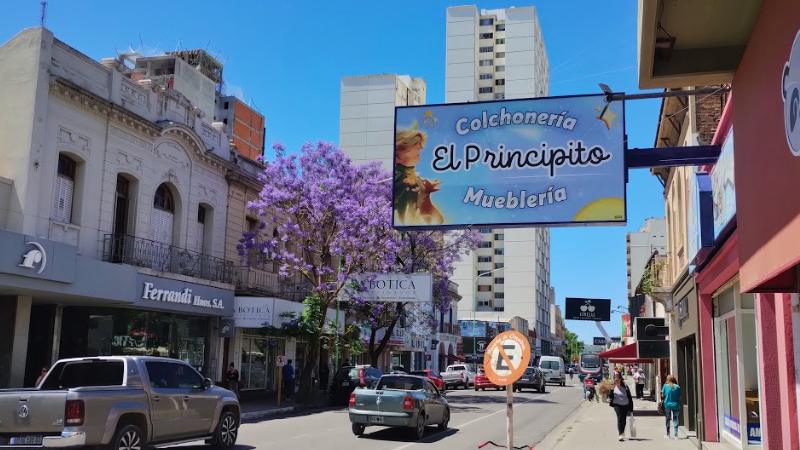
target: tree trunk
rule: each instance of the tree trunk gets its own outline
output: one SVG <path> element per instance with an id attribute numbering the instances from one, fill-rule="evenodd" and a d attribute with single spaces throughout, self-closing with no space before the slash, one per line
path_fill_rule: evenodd
<path id="1" fill-rule="evenodd" d="M 320 353 L 320 335 L 311 335 L 309 339 L 306 358 L 303 369 L 298 380 L 299 384 L 299 390 L 297 398 L 298 403 L 306 404 L 310 404 L 314 401 L 316 390 L 313 381 L 313 375 L 317 367 Z"/>
<path id="2" fill-rule="evenodd" d="M 369 352 L 372 367 L 377 367 L 379 357 L 387 346 L 397 322 L 398 322 L 403 309 L 403 303 L 397 303 L 395 317 L 388 327 L 386 332 L 379 343 L 377 347 L 375 347 L 375 336 L 377 329 L 372 328 L 368 352 Z"/>

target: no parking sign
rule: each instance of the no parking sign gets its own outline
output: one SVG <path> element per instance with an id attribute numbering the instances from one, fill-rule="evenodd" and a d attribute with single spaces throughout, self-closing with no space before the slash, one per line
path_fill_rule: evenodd
<path id="1" fill-rule="evenodd" d="M 484 370 L 491 382 L 498 386 L 507 386 L 512 384 L 524 374 L 530 360 L 531 350 L 527 337 L 514 330 L 501 333 L 491 341 L 484 354 Z"/>

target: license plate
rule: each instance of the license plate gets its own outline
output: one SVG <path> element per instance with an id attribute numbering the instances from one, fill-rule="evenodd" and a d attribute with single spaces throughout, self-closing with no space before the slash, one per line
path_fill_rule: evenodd
<path id="1" fill-rule="evenodd" d="M 384 418 L 381 416 L 370 416 L 369 418 L 369 422 L 372 423 L 382 423 L 384 422 Z"/>
<path id="2" fill-rule="evenodd" d="M 11 437 L 10 441 L 10 445 L 21 445 L 40 446 L 42 443 L 42 436 L 32 435 L 22 436 Z"/>

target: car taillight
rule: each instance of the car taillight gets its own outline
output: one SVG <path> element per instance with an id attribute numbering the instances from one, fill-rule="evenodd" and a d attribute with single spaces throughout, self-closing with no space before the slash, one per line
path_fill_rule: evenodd
<path id="1" fill-rule="evenodd" d="M 67 400 L 65 407 L 65 424 L 68 426 L 78 426 L 83 425 L 85 412 L 83 400 Z"/>
<path id="2" fill-rule="evenodd" d="M 406 411 L 413 411 L 414 407 L 414 403 L 413 398 L 409 395 L 408 395 L 404 397 L 403 404 L 403 410 Z"/>
<path id="3" fill-rule="evenodd" d="M 349 401 L 349 407 L 353 408 L 354 407 L 356 406 L 356 396 L 355 392 L 354 392 L 350 394 Z"/>

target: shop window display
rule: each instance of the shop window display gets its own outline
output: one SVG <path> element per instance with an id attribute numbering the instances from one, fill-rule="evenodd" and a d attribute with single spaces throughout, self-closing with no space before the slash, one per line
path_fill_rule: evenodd
<path id="1" fill-rule="evenodd" d="M 739 285 L 736 283 L 714 296 L 714 319 L 716 381 L 719 422 L 719 427 L 725 436 L 744 445 L 757 445 L 761 443 L 759 380 L 757 356 L 757 342 L 753 294 L 739 294 Z"/>
<path id="2" fill-rule="evenodd" d="M 77 307 L 65 308 L 62 328 L 60 348 L 60 357 L 123 355 L 158 356 L 175 358 L 185 361 L 202 373 L 206 368 L 208 340 L 209 319 L 156 312 L 122 309 L 101 309 Z"/>

